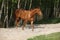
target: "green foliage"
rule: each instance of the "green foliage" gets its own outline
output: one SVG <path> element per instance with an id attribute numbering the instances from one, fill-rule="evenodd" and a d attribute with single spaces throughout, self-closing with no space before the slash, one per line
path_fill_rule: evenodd
<path id="1" fill-rule="evenodd" d="M 27 39 L 28 40 L 60 40 L 60 32 L 56 32 L 58 33 L 54 33 L 46 35 L 42 35 L 31 38 Z"/>
<path id="2" fill-rule="evenodd" d="M 12 3 L 17 3 L 18 0 L 12 0 Z"/>
<path id="3" fill-rule="evenodd" d="M 43 19 L 39 21 L 36 21 L 35 24 L 51 24 L 60 23 L 60 18 L 46 18 L 48 19 Z"/>

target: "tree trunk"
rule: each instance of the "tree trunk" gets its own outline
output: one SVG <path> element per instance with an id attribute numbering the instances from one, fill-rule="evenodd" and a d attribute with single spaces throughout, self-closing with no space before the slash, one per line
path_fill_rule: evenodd
<path id="1" fill-rule="evenodd" d="M 29 9 L 30 11 L 32 4 L 32 0 L 30 0 L 30 4 Z"/>
<path id="2" fill-rule="evenodd" d="M 4 0 L 2 2 L 0 13 L 0 27 L 4 27 L 2 25 L 2 20 L 1 22 L 2 18 L 2 13 L 4 5 Z"/>
<path id="3" fill-rule="evenodd" d="M 24 10 L 26 8 L 27 0 L 25 0 Z"/>
<path id="4" fill-rule="evenodd" d="M 3 27 L 7 27 L 8 29 L 8 0 L 6 0 L 4 4 L 4 18 Z"/>
<path id="5" fill-rule="evenodd" d="M 55 0 L 54 5 L 54 15 L 57 19 L 59 12 L 58 14 L 59 11 L 59 7 L 58 9 L 59 4 L 59 0 Z"/>
<path id="6" fill-rule="evenodd" d="M 19 10 L 20 6 L 20 1 L 22 0 L 18 0 L 18 6 L 17 6 Z"/>
<path id="7" fill-rule="evenodd" d="M 2 2 L 0 13 L 0 18 L 1 20 L 1 16 L 4 5 L 4 0 Z"/>

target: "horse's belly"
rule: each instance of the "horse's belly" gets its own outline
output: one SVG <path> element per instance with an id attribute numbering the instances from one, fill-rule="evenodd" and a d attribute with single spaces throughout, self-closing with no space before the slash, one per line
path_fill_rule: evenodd
<path id="1" fill-rule="evenodd" d="M 30 21 L 32 19 L 23 17 L 20 19 Z"/>
<path id="2" fill-rule="evenodd" d="M 30 21 L 34 19 L 27 15 L 21 15 L 21 19 L 24 20 Z"/>
<path id="3" fill-rule="evenodd" d="M 27 20 L 29 21 L 33 21 L 33 18 L 28 18 Z"/>

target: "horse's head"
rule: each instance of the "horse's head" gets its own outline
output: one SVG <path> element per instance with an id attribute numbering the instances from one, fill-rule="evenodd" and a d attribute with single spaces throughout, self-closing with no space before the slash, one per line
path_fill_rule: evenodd
<path id="1" fill-rule="evenodd" d="M 37 14 L 41 16 L 39 17 L 43 17 L 42 10 L 41 12 L 40 8 L 36 8 L 34 9 L 35 11 L 34 10 L 35 14 Z"/>

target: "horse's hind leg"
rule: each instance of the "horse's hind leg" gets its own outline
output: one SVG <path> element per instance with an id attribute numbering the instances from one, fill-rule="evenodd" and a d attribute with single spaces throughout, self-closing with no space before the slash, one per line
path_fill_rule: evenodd
<path id="1" fill-rule="evenodd" d="M 15 23 L 16 27 L 16 29 L 19 23 L 19 17 L 18 19 L 17 17 Z"/>
<path id="2" fill-rule="evenodd" d="M 27 22 L 27 21 L 24 21 L 23 24 L 22 29 L 23 31 L 25 26 Z"/>

